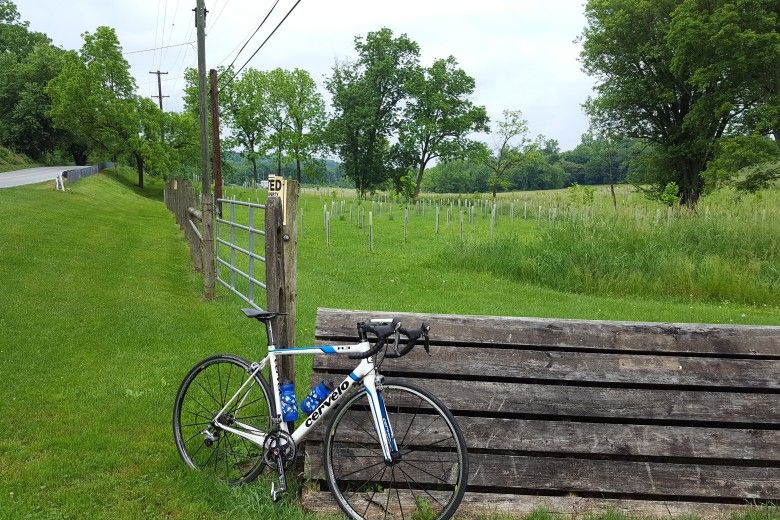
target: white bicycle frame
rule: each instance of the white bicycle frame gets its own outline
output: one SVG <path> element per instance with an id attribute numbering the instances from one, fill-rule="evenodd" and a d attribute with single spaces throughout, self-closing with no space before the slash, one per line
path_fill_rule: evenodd
<path id="1" fill-rule="evenodd" d="M 376 383 L 377 373 L 372 358 L 361 359 L 355 369 L 330 393 L 291 435 L 296 447 L 300 444 L 320 421 L 336 408 L 336 403 L 362 382 L 364 391 L 368 396 L 369 405 L 375 429 L 386 461 L 392 461 L 393 455 L 398 451 L 381 394 L 377 389 Z M 268 355 L 258 363 L 254 363 L 249 377 L 229 400 L 213 419 L 212 424 L 216 427 L 244 438 L 258 445 L 263 446 L 267 433 L 235 420 L 232 427 L 219 422 L 218 418 L 231 408 L 232 403 L 238 401 L 237 408 L 242 406 L 249 393 L 244 390 L 254 381 L 254 377 L 268 364 L 270 364 L 271 384 L 279 429 L 289 433 L 287 425 L 281 418 L 281 398 L 277 356 L 325 353 L 329 355 L 365 353 L 372 347 L 368 341 L 363 341 L 357 344 L 344 346 L 330 346 L 299 347 L 278 349 L 273 345 L 268 345 Z"/>

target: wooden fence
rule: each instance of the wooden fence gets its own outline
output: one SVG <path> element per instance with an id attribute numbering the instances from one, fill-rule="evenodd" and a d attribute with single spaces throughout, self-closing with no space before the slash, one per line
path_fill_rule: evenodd
<path id="1" fill-rule="evenodd" d="M 197 197 L 194 189 L 187 181 L 174 179 L 167 182 L 164 189 L 164 198 L 167 208 L 174 214 L 176 221 L 184 233 L 190 248 L 194 268 L 202 272 L 201 235 L 199 225 L 202 220 L 201 212 L 197 208 Z"/>
<path id="2" fill-rule="evenodd" d="M 410 327 L 424 319 L 431 324 L 431 358 L 420 347 L 402 359 L 385 361 L 381 372 L 390 378 L 409 380 L 435 393 L 452 409 L 464 433 L 470 452 L 470 484 L 459 514 L 488 513 L 522 514 L 542 505 L 555 512 L 572 514 L 611 507 L 632 514 L 721 516 L 729 509 L 745 504 L 780 503 L 780 327 L 701 325 L 413 314 L 319 309 L 315 335 L 320 344 L 356 342 L 355 323 L 373 317 L 397 316 Z M 315 483 L 304 495 L 304 505 L 313 510 L 336 511 L 323 482 L 321 432 L 306 446 L 307 474 Z M 316 356 L 312 384 L 330 375 L 349 373 L 355 362 L 342 356 Z"/>

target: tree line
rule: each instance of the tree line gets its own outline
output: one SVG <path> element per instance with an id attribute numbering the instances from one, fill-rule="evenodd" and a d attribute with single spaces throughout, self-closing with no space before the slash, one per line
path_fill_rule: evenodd
<path id="1" fill-rule="evenodd" d="M 467 192 L 559 188 L 567 185 L 630 182 L 656 199 L 673 193 L 679 202 L 693 207 L 704 192 L 727 184 L 750 190 L 765 188 L 780 178 L 780 13 L 775 0 L 590 0 L 585 4 L 586 26 L 582 34 L 581 65 L 597 81 L 594 94 L 584 105 L 593 126 L 574 150 L 561 151 L 555 139 L 531 135 L 520 110 L 505 110 L 497 121 L 489 121 L 485 107 L 472 103 L 476 84 L 452 55 L 421 64 L 419 45 L 405 34 L 395 35 L 388 27 L 354 38 L 354 56 L 336 63 L 323 85 L 330 97 L 330 108 L 306 70 L 220 70 L 220 108 L 227 151 L 236 150 L 250 166 L 255 181 L 269 171 L 294 176 L 303 181 L 349 182 L 363 195 L 377 189 L 393 189 L 414 200 L 422 190 Z M 151 100 L 139 96 L 114 29 L 105 26 L 84 34 L 80 51 L 60 50 L 44 34 L 30 30 L 11 0 L 0 0 L 0 143 L 42 162 L 118 160 L 135 165 L 142 185 L 144 173 L 164 177 L 197 172 L 197 78 L 194 69 L 186 70 L 185 112 L 162 112 Z M 240 180 L 234 155 L 225 153 L 226 178 Z"/>

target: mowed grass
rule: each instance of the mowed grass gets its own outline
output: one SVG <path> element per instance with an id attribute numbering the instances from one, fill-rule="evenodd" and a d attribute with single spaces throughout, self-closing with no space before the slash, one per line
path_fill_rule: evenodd
<path id="1" fill-rule="evenodd" d="M 200 299 L 201 280 L 192 270 L 184 237 L 163 205 L 159 184 L 152 183 L 142 192 L 131 186 L 132 175 L 100 174 L 70 185 L 68 193 L 56 193 L 48 184 L 0 190 L 0 283 L 4 291 L 0 304 L 0 398 L 3 435 L 0 439 L 0 518 L 308 518 L 295 502 L 297 481 L 283 503 L 272 504 L 268 479 L 240 489 L 223 486 L 184 469 L 172 442 L 170 419 L 174 396 L 182 377 L 197 360 L 216 352 L 232 352 L 255 360 L 263 355 L 261 327 L 240 315 L 241 302 L 223 290 L 214 302 Z M 440 251 L 457 236 L 457 226 L 443 224 L 439 235 L 434 234 L 431 212 L 410 218 L 408 240 L 404 243 L 402 215 L 397 209 L 375 216 L 374 252 L 368 251 L 367 231 L 337 216 L 332 223 L 331 246 L 325 246 L 321 209 L 330 199 L 308 195 L 302 198 L 304 236 L 299 237 L 299 344 L 312 342 L 316 306 L 385 310 L 702 322 L 779 323 L 777 309 L 728 303 L 674 302 L 563 293 L 484 272 L 442 268 Z M 299 357 L 298 393 L 306 393 L 311 364 Z M 484 218 L 468 232 L 477 235 L 488 230 Z M 524 221 L 530 234 L 536 224 Z"/>
<path id="2" fill-rule="evenodd" d="M 0 519 L 121 518 L 307 518 L 296 505 L 295 489 L 281 504 L 271 504 L 267 481 L 242 489 L 229 488 L 185 470 L 175 450 L 171 432 L 171 411 L 178 384 L 195 361 L 212 353 L 226 351 L 256 357 L 252 342 L 260 337 L 258 326 L 239 316 L 237 302 L 227 299 L 206 303 L 199 297 L 201 282 L 193 273 L 183 236 L 155 192 L 140 193 L 112 175 L 96 175 L 72 185 L 67 193 L 56 193 L 49 184 L 0 190 L 0 282 L 4 291 L 0 304 L 0 425 Z"/>

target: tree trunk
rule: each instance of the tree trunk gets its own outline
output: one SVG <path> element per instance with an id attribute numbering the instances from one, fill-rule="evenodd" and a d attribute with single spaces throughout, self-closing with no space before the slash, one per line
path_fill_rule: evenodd
<path id="1" fill-rule="evenodd" d="M 299 185 L 301 184 L 302 175 L 301 174 L 301 162 L 299 157 L 296 157 L 296 178 Z"/>
<path id="2" fill-rule="evenodd" d="M 79 149 L 73 149 L 72 154 L 74 161 L 77 166 L 82 166 L 86 165 L 87 159 L 87 155 L 85 150 Z"/>
<path id="3" fill-rule="evenodd" d="M 772 130 L 772 134 L 774 138 L 775 142 L 778 147 L 780 147 L 780 128 L 776 128 Z"/>
<path id="4" fill-rule="evenodd" d="M 613 203 L 613 208 L 614 206 L 615 211 L 617 211 L 616 194 L 615 193 L 614 184 L 612 183 L 610 183 L 610 187 L 611 195 Z"/>
<path id="5" fill-rule="evenodd" d="M 259 183 L 258 173 L 257 168 L 257 159 L 253 156 L 251 159 L 253 171 L 253 179 L 255 183 Z"/>
<path id="6" fill-rule="evenodd" d="M 691 209 L 695 210 L 697 204 L 701 193 L 702 187 L 701 170 L 696 164 L 696 160 L 685 160 L 684 170 L 682 178 L 682 182 L 679 188 L 680 203 Z"/>
<path id="7" fill-rule="evenodd" d="M 425 164 L 420 162 L 418 169 L 415 185 L 415 189 L 413 197 L 413 201 L 417 201 L 420 191 L 421 187 L 421 183 L 423 176 L 425 168 Z"/>
<path id="8" fill-rule="evenodd" d="M 144 187 L 144 159 L 140 154 L 136 153 L 135 155 L 138 174 L 138 185 L 142 190 Z"/>

